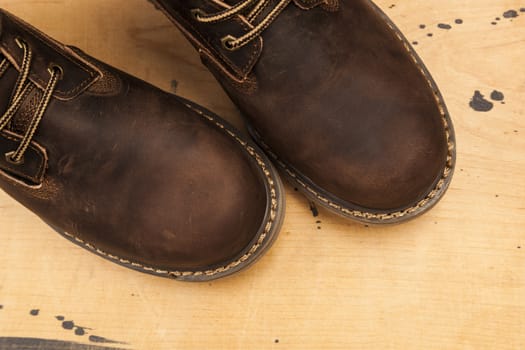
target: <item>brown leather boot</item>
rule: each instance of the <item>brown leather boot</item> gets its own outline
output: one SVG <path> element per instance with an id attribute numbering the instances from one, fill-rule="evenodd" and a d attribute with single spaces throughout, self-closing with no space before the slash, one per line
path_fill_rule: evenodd
<path id="1" fill-rule="evenodd" d="M 334 212 L 359 221 L 375 223 L 393 223 L 412 218 L 431 208 L 443 195 L 450 183 L 455 163 L 455 140 L 452 124 L 442 97 L 426 68 L 401 33 L 379 8 L 368 0 L 154 0 L 199 51 L 201 58 L 245 116 L 253 137 L 266 151 L 292 183 L 314 201 Z"/>
<path id="2" fill-rule="evenodd" d="M 60 44 L 5 11 L 0 10 L 0 173 L 0 187 L 74 243 L 123 266 L 160 276 L 192 281 L 210 280 L 231 274 L 253 263 L 267 250 L 277 235 L 283 218 L 284 198 L 279 178 L 262 151 L 245 139 L 225 121 L 196 104 L 164 92 L 96 60 L 78 49 Z"/>

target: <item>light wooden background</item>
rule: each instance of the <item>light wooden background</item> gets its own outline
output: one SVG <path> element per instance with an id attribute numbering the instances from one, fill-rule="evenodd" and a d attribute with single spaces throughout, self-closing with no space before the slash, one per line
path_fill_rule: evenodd
<path id="1" fill-rule="evenodd" d="M 255 267 L 227 279 L 201 284 L 189 284 L 143 275 L 109 263 L 66 241 L 17 203 L 0 192 L 0 336 L 36 337 L 89 343 L 89 334 L 128 343 L 132 349 L 525 349 L 525 16 L 523 0 L 425 0 L 378 0 L 378 4 L 394 19 L 419 52 L 442 89 L 455 123 L 458 143 L 457 171 L 447 196 L 433 211 L 415 221 L 392 227 L 368 227 L 346 221 L 321 210 L 319 216 L 314 218 L 306 200 L 287 186 L 288 206 L 284 228 L 273 249 Z M 0 5 L 61 41 L 80 47 L 96 57 L 161 87 L 191 98 L 240 126 L 238 112 L 200 62 L 195 52 L 171 24 L 145 0 L 2 0 Z M 476 89 L 488 97 L 493 89 L 505 93 L 505 104 L 496 103 L 490 113 L 475 112 L 468 104 Z M 88 335 L 78 337 L 54 318 L 59 314 L 85 328 Z M 504 12 L 513 9 L 520 15 L 512 19 L 503 17 Z M 449 30 L 437 28 L 439 22 L 452 25 Z M 31 309 L 39 309 L 38 317 L 30 315 Z"/>

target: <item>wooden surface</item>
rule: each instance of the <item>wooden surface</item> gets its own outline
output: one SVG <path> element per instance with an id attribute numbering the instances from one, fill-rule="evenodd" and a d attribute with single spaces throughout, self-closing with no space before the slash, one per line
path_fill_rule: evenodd
<path id="1" fill-rule="evenodd" d="M 381 0 L 377 3 L 393 18 L 422 56 L 445 96 L 456 127 L 458 146 L 457 170 L 450 189 L 442 202 L 427 215 L 403 225 L 384 227 L 367 227 L 340 219 L 322 210 L 314 218 L 306 200 L 287 186 L 288 204 L 284 227 L 273 249 L 255 267 L 227 279 L 201 284 L 181 283 L 140 274 L 113 264 L 69 243 L 6 195 L 0 192 L 0 337 L 33 337 L 138 349 L 525 349 L 525 12 L 519 12 L 525 5 L 522 0 L 429 0 L 423 1 Z M 197 102 L 239 125 L 239 114 L 178 31 L 145 0 L 2 0 L 0 5 L 58 39 L 74 45 L 115 66 Z M 476 89 L 489 100 L 492 90 L 504 93 L 504 104 L 495 101 L 490 112 L 477 112 L 468 105 Z M 127 343 L 112 345 L 90 335 Z M 505 18 L 504 12 L 515 9 L 519 17 Z M 438 28 L 439 23 L 452 25 L 450 29 Z"/>

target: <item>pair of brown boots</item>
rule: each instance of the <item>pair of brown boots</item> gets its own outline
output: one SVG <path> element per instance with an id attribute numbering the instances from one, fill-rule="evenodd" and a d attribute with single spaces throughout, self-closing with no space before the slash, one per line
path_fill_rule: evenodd
<path id="1" fill-rule="evenodd" d="M 245 116 L 253 142 L 215 114 L 194 103 L 162 91 L 101 62 L 74 47 L 62 45 L 5 11 L 0 11 L 0 187 L 73 242 L 119 264 L 142 272 L 189 281 L 204 281 L 229 275 L 255 262 L 268 249 L 278 234 L 284 217 L 284 191 L 275 167 L 311 200 L 333 212 L 369 224 L 395 223 L 415 217 L 431 208 L 442 197 L 451 180 L 455 159 L 454 131 L 443 100 L 427 70 L 395 25 L 369 0 L 154 0 L 195 46 L 203 60 Z"/>

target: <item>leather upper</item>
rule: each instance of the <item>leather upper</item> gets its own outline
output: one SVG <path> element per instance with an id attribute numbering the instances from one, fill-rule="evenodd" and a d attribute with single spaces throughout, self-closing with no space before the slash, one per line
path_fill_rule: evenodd
<path id="1" fill-rule="evenodd" d="M 0 11 L 0 45 L 3 55 L 13 64 L 0 79 L 0 114 L 8 108 L 10 96 L 19 74 L 20 51 L 14 39 L 20 37 L 33 49 L 34 61 L 29 76 L 34 86 L 7 130 L 0 135 L 0 158 L 4 159 L 5 151 L 11 151 L 25 131 L 49 74 L 46 69 L 53 63 L 61 66 L 63 74 L 56 93 L 52 98 L 26 156 L 24 164 L 18 167 L 0 162 L 0 187 L 55 228 L 91 249 L 117 260 L 135 266 L 173 271 L 204 270 L 225 264 L 252 248 L 262 228 L 270 226 L 271 201 L 270 192 L 275 180 L 253 148 L 230 130 L 221 119 L 192 103 L 169 94 L 98 61 L 79 50 L 59 44 L 4 11 Z"/>
<path id="2" fill-rule="evenodd" d="M 241 110 L 261 140 L 282 163 L 300 179 L 319 190 L 319 197 L 327 196 L 350 207 L 372 213 L 382 213 L 415 208 L 436 192 L 441 180 L 450 174 L 454 156 L 453 130 L 443 101 L 432 79 L 415 53 L 391 21 L 369 0 L 341 1 L 293 1 L 257 39 L 262 41 L 263 49 L 251 72 L 243 78 L 231 74 L 231 67 L 213 53 L 217 42 L 230 20 L 196 27 L 187 11 L 194 7 L 219 6 L 217 1 L 157 0 L 198 49 L 204 62 L 215 75 L 228 94 Z M 270 1 L 267 12 L 279 1 Z M 249 44 L 238 51 L 250 50 Z M 264 12 L 253 24 L 265 17 Z M 236 0 L 227 2 L 235 5 Z"/>

